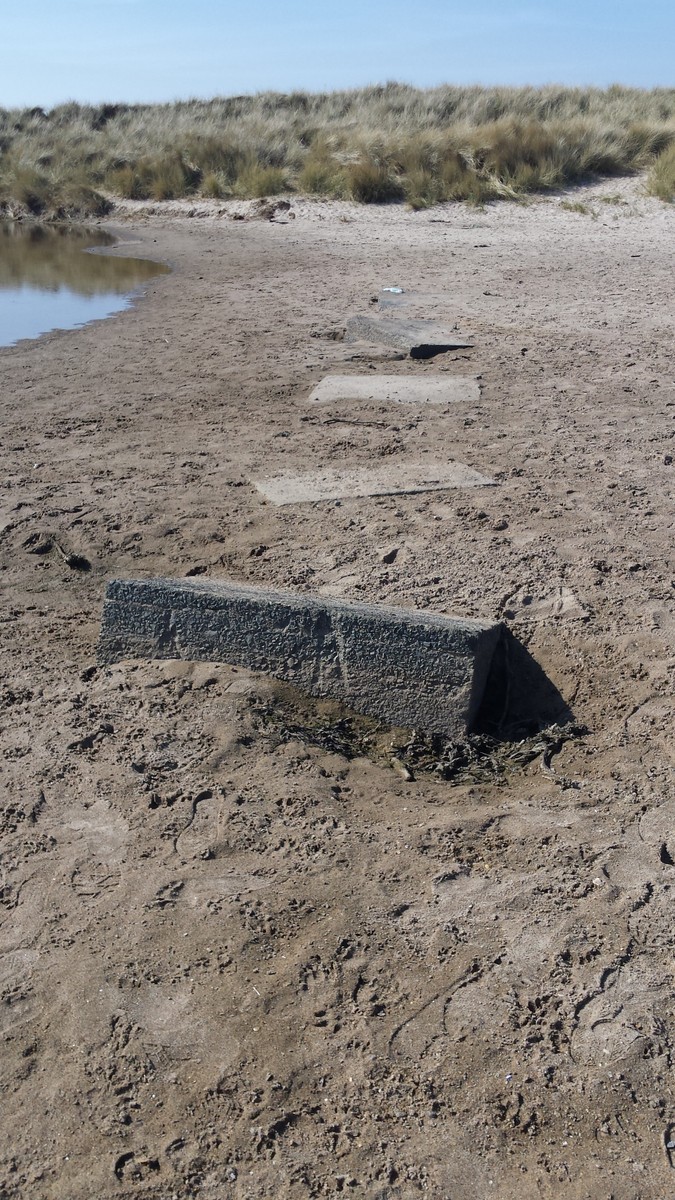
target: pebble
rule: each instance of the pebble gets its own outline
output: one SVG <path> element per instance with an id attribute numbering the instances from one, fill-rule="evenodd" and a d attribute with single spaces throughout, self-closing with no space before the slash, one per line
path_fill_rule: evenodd
<path id="1" fill-rule="evenodd" d="M 393 768 L 401 777 L 403 779 L 408 782 L 414 781 L 414 775 L 399 758 L 391 758 L 391 764 Z"/>

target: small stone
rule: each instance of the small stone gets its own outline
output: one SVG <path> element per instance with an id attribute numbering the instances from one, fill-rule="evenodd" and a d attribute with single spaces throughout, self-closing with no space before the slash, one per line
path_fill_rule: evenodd
<path id="1" fill-rule="evenodd" d="M 414 781 L 414 775 L 405 764 L 399 759 L 394 757 L 391 761 L 392 768 L 399 774 L 401 778 L 407 782 L 411 782 Z"/>
<path id="2" fill-rule="evenodd" d="M 500 519 L 494 523 L 493 528 L 494 531 L 502 531 L 508 529 L 508 521 L 505 519 Z"/>

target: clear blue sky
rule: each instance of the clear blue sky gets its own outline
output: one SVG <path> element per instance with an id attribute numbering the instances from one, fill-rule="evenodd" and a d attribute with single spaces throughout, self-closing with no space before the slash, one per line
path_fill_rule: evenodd
<path id="1" fill-rule="evenodd" d="M 327 90 L 397 80 L 423 86 L 441 83 L 524 84 L 560 83 L 605 85 L 615 82 L 644 87 L 675 85 L 675 0 L 421 0 L 52 0 L 4 0 L 0 33 L 0 106 L 53 105 L 70 98 L 80 101 L 158 101 L 272 90 Z"/>

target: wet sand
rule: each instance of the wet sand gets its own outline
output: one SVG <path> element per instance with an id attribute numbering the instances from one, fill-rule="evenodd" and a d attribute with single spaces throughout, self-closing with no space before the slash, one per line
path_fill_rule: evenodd
<path id="1" fill-rule="evenodd" d="M 298 201 L 273 221 L 255 219 L 255 205 L 127 205 L 109 226 L 137 253 L 172 263 L 173 274 L 153 282 L 137 307 L 105 322 L 0 351 L 2 491 L 0 501 L 2 804 L 0 955 L 3 1087 L 0 1197 L 304 1198 L 344 1193 L 363 1197 L 663 1197 L 673 1190 L 675 1006 L 672 943 L 675 843 L 673 486 L 675 477 L 674 215 L 631 180 L 575 192 L 597 217 L 562 209 L 558 197 L 478 211 L 453 205 L 420 213 Z M 191 574 L 506 621 L 589 732 L 500 779 L 478 778 L 455 785 L 426 772 L 409 781 L 380 759 L 310 744 L 292 730 L 292 703 L 270 681 L 216 664 L 133 662 L 100 668 L 94 653 L 107 578 Z M 283 474 L 404 466 L 427 456 L 458 461 L 496 480 L 496 486 L 274 507 L 251 481 Z M 407 315 L 450 323 L 474 348 L 419 362 L 337 340 L 349 315 L 381 309 L 382 287 L 400 285 Z M 307 398 L 325 374 L 480 375 L 479 400 L 446 406 L 354 401 L 315 406 Z M 91 563 L 89 572 L 69 567 L 58 547 Z"/>

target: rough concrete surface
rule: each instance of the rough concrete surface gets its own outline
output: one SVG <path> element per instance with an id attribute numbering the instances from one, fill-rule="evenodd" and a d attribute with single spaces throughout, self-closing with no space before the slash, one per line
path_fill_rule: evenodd
<path id="1" fill-rule="evenodd" d="M 450 332 L 440 324 L 424 319 L 370 316 L 366 314 L 349 318 L 346 327 L 348 339 L 354 341 L 367 341 L 384 344 L 404 351 L 414 359 L 427 359 L 452 350 L 471 348 L 472 343 Z"/>
<path id="2" fill-rule="evenodd" d="M 370 372 L 363 375 L 330 375 L 321 380 L 308 397 L 311 404 L 325 404 L 348 401 L 372 402 L 384 405 L 395 404 L 411 404 L 415 405 L 456 403 L 473 404 L 480 400 L 480 386 L 476 376 L 427 375 L 417 378 L 395 375 L 377 375 Z"/>
<path id="3" fill-rule="evenodd" d="M 156 579 L 111 581 L 107 588 L 99 646 L 99 660 L 108 664 L 126 658 L 179 658 L 190 661 L 216 661 L 244 667 L 289 682 L 313 696 L 335 699 L 357 712 L 393 725 L 451 737 L 465 734 L 476 716 L 500 631 L 499 624 L 489 624 L 380 605 L 349 603 L 218 581 Z"/>
<path id="4" fill-rule="evenodd" d="M 321 501 L 401 494 L 410 494 L 451 489 L 485 487 L 494 485 L 494 480 L 460 462 L 403 462 L 392 462 L 380 467 L 348 469 L 320 469 L 302 474 L 289 472 L 272 478 L 254 481 L 256 487 L 269 501 L 278 506 Z"/>

